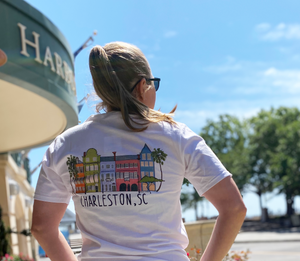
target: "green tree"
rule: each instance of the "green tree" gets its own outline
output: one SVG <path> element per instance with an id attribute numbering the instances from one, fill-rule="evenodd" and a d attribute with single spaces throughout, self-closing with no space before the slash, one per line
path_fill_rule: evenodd
<path id="1" fill-rule="evenodd" d="M 260 185 L 265 188 L 272 189 L 277 188 L 279 193 L 284 193 L 286 197 L 287 213 L 288 216 L 294 214 L 294 209 L 293 205 L 295 196 L 300 195 L 299 183 L 300 185 L 300 111 L 296 108 L 291 108 L 281 107 L 277 109 L 271 108 L 270 112 L 262 110 L 256 117 L 254 117 L 251 121 L 252 130 L 251 143 L 254 148 L 251 158 L 251 164 L 259 175 L 261 180 Z"/>
<path id="2" fill-rule="evenodd" d="M 7 239 L 7 235 L 9 234 L 5 227 L 4 223 L 2 219 L 2 208 L 0 205 L 0 258 L 4 256 L 5 254 L 9 254 L 10 253 L 10 249 L 9 244 Z"/>
<path id="3" fill-rule="evenodd" d="M 195 212 L 195 220 L 198 220 L 199 218 L 198 213 L 198 209 L 199 203 L 203 201 L 204 199 L 204 197 L 200 197 L 198 193 L 194 187 L 193 188 L 193 192 L 182 192 L 180 198 L 181 204 L 183 208 L 183 212 L 184 211 L 188 209 L 193 208 Z"/>
<path id="4" fill-rule="evenodd" d="M 67 157 L 67 161 L 66 163 L 68 167 L 68 169 L 70 176 L 70 183 L 72 188 L 72 192 L 74 193 L 77 191 L 74 188 L 75 182 L 78 177 L 78 172 L 76 166 L 77 161 L 75 156 L 70 155 L 70 157 Z M 74 186 L 73 184 L 74 182 Z"/>
<path id="5" fill-rule="evenodd" d="M 162 164 L 163 166 L 165 159 L 166 161 L 167 154 L 163 152 L 160 148 L 156 149 L 154 147 L 154 151 L 151 153 L 151 157 L 152 156 L 154 161 L 159 164 L 161 173 L 161 176 L 159 188 L 156 191 L 158 192 L 160 190 L 162 183 L 164 181 L 163 178 Z"/>
<path id="6" fill-rule="evenodd" d="M 156 182 L 162 182 L 163 180 L 155 178 L 156 177 L 150 177 L 146 175 L 138 182 L 141 183 L 147 183 L 147 188 L 150 193 L 151 193 L 150 188 L 150 184 Z"/>
<path id="7" fill-rule="evenodd" d="M 251 177 L 249 178 L 248 182 L 254 190 L 253 192 L 257 194 L 259 198 L 260 207 L 262 212 L 263 207 L 262 204 L 262 195 L 265 193 L 273 190 L 273 178 L 270 172 L 270 164 L 271 154 L 274 153 L 278 144 L 278 140 L 276 138 L 276 129 L 277 124 L 274 120 L 272 112 L 263 110 L 249 120 L 251 129 L 249 137 L 249 165 L 251 169 L 250 173 Z"/>
<path id="8" fill-rule="evenodd" d="M 233 174 L 233 177 L 238 187 L 241 191 L 244 190 L 246 185 L 249 178 L 249 161 L 248 138 L 249 126 L 247 121 L 241 121 L 236 117 L 232 116 L 225 114 L 227 115 L 220 115 L 218 121 L 208 120 L 206 125 L 202 129 L 200 136 L 202 136 L 207 144 L 214 152 L 227 169 Z"/>
<path id="9" fill-rule="evenodd" d="M 208 120 L 206 125 L 202 129 L 200 134 L 204 139 L 207 144 L 214 152 L 227 169 L 232 173 L 235 181 L 240 190 L 244 190 L 248 181 L 250 172 L 249 163 L 248 139 L 249 125 L 247 121 L 241 121 L 236 117 L 232 116 L 225 114 L 227 115 L 220 115 L 218 121 Z M 195 188 L 192 193 L 181 193 L 181 202 L 184 211 L 188 208 L 194 208 L 196 215 L 196 219 L 198 219 L 198 207 L 199 203 L 203 198 L 199 196 Z M 188 180 L 184 178 L 183 185 L 188 185 L 190 184 Z"/>

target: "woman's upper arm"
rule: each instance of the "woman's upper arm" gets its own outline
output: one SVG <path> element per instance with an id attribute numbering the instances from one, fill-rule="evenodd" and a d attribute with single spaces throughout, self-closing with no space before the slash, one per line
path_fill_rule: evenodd
<path id="1" fill-rule="evenodd" d="M 219 213 L 224 213 L 230 211 L 238 211 L 245 212 L 246 210 L 243 200 L 239 191 L 234 181 L 231 177 L 226 177 L 208 190 L 202 195 L 206 198 L 215 206 Z"/>
<path id="2" fill-rule="evenodd" d="M 63 203 L 55 203 L 36 200 L 34 202 L 33 211 L 32 226 L 31 230 L 34 231 L 41 231 L 51 229 L 49 230 L 58 228 L 61 220 L 64 215 L 65 212 L 68 205 L 69 204 Z"/>

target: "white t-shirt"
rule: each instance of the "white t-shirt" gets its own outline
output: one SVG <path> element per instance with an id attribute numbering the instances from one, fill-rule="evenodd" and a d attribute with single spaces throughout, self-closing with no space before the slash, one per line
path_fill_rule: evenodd
<path id="1" fill-rule="evenodd" d="M 202 138 L 183 124 L 173 125 L 163 122 L 150 124 L 144 132 L 134 132 L 128 129 L 124 123 L 120 112 L 110 112 L 105 114 L 99 114 L 91 116 L 82 124 L 69 129 L 57 137 L 50 146 L 45 154 L 34 198 L 41 201 L 61 203 L 69 203 L 71 196 L 75 205 L 77 226 L 81 230 L 83 241 L 82 252 L 77 259 L 82 261 L 99 260 L 111 260 L 115 261 L 132 260 L 152 261 L 157 260 L 180 261 L 189 260 L 184 249 L 188 246 L 188 240 L 185 228 L 182 222 L 180 202 L 180 194 L 184 176 L 190 181 L 201 195 L 224 178 L 231 175 L 224 167 Z M 66 163 L 72 154 L 73 163 Z M 161 159 L 161 164 L 157 163 Z"/>

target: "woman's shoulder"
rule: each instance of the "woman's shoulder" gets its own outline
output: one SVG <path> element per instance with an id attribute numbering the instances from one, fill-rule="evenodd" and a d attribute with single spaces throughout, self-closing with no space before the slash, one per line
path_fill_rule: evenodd
<path id="1" fill-rule="evenodd" d="M 194 132 L 185 124 L 177 121 L 173 124 L 166 122 L 162 121 L 158 123 L 158 126 L 163 130 L 168 133 L 173 133 L 181 136 L 192 135 L 198 135 Z"/>

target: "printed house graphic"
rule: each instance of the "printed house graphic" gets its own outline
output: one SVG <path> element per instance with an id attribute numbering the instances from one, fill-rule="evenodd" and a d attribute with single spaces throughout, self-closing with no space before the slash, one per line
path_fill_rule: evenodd
<path id="1" fill-rule="evenodd" d="M 128 191 L 155 191 L 156 187 L 155 183 L 151 183 L 148 190 L 147 183 L 139 182 L 144 176 L 153 177 L 155 178 L 155 172 L 154 161 L 149 148 L 146 143 L 140 153 L 141 154 L 131 155 L 122 155 L 118 156 L 116 152 L 112 152 L 114 156 L 101 156 L 97 154 L 97 149 L 91 148 L 84 152 L 82 158 L 81 162 L 77 156 L 75 166 L 77 173 L 75 181 L 76 194 L 84 193 L 103 192 Z"/>

